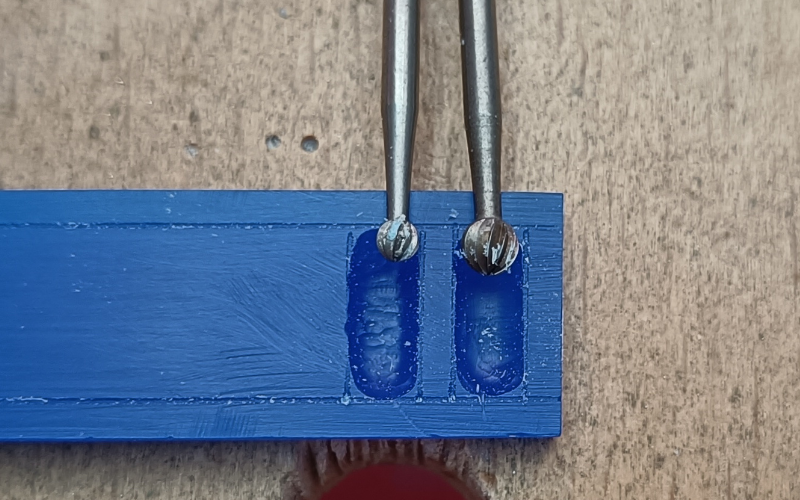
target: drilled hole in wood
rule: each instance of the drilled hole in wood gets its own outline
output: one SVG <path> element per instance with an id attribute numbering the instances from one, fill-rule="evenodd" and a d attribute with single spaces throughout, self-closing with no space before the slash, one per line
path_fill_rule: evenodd
<path id="1" fill-rule="evenodd" d="M 301 147 L 305 152 L 310 153 L 316 152 L 319 146 L 319 143 L 316 137 L 312 136 L 307 136 L 302 139 L 301 143 Z"/>
<path id="2" fill-rule="evenodd" d="M 268 135 L 265 139 L 265 143 L 268 151 L 272 151 L 280 147 L 281 143 L 281 139 L 276 135 Z"/>
<path id="3" fill-rule="evenodd" d="M 200 149 L 198 145 L 193 143 L 189 143 L 184 146 L 184 150 L 187 156 L 191 159 L 193 159 L 197 157 L 200 151 Z"/>

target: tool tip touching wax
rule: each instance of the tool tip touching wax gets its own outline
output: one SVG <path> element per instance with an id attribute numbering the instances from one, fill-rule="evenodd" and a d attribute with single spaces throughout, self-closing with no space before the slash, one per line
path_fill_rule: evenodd
<path id="1" fill-rule="evenodd" d="M 519 242 L 513 227 L 498 217 L 488 217 L 477 220 L 469 226 L 464 235 L 462 242 L 462 249 L 466 260 L 473 269 L 485 275 L 497 275 L 509 269 L 516 259 L 519 252 Z"/>
<path id="2" fill-rule="evenodd" d="M 419 247 L 419 237 L 416 227 L 403 216 L 400 216 L 383 223 L 378 231 L 376 240 L 377 246 L 381 254 L 390 261 L 399 262 L 407 260 L 415 255 Z"/>

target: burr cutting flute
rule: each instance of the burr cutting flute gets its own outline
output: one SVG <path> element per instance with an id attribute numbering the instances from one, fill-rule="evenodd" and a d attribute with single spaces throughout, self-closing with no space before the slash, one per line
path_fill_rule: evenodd
<path id="1" fill-rule="evenodd" d="M 409 220 L 410 184 L 417 113 L 419 45 L 419 0 L 385 0 L 383 22 L 382 116 L 387 187 L 387 220 L 379 229 L 376 241 L 379 251 L 390 261 L 403 261 L 412 257 L 418 250 L 419 240 L 417 229 Z"/>
<path id="2" fill-rule="evenodd" d="M 499 71 L 496 17 L 493 0 L 460 0 L 460 25 L 462 41 L 462 67 L 464 111 L 474 198 L 475 220 L 467 229 L 462 240 L 462 249 L 467 261 L 473 269 L 487 275 L 494 275 L 505 271 L 513 264 L 519 251 L 519 244 L 514 229 L 502 219 L 500 176 L 502 118 L 499 85 Z"/>

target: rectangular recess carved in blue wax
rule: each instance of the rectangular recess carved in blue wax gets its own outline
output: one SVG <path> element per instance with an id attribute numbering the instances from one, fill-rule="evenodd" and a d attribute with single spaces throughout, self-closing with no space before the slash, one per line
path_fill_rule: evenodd
<path id="1" fill-rule="evenodd" d="M 419 333 L 419 267 L 420 259 L 418 254 L 403 262 L 390 262 L 381 255 L 376 246 L 377 230 L 372 229 L 359 235 L 350 254 L 350 262 L 347 282 L 349 295 L 346 331 L 348 336 L 349 356 L 354 384 L 364 395 L 377 399 L 395 399 L 409 392 L 416 385 L 417 371 L 417 345 Z"/>
<path id="2" fill-rule="evenodd" d="M 471 193 L 412 192 L 411 215 L 420 232 L 421 249 L 415 258 L 399 265 L 383 261 L 373 242 L 386 209 L 384 192 L 106 191 L 0 191 L 0 441 L 76 441 L 99 440 L 368 438 L 559 436 L 561 408 L 562 195 L 516 192 L 504 195 L 504 216 L 520 236 L 522 251 L 510 273 L 488 279 L 477 275 L 459 258 L 458 241 L 472 219 Z"/>
<path id="3" fill-rule="evenodd" d="M 453 271 L 455 279 L 455 299 L 454 303 L 455 319 L 454 337 L 458 376 L 462 385 L 472 394 L 495 396 L 506 394 L 520 386 L 523 380 L 525 368 L 525 336 L 523 282 L 523 264 L 526 259 L 524 245 L 517 259 L 508 271 L 496 276 L 485 276 L 473 271 L 457 247 L 453 253 Z"/>

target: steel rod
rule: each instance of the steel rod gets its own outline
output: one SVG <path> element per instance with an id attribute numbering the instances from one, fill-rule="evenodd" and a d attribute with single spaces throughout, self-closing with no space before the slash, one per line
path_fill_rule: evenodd
<path id="1" fill-rule="evenodd" d="M 512 226 L 502 220 L 501 191 L 501 149 L 502 117 L 499 74 L 498 43 L 495 4 L 493 0 L 460 0 L 460 19 L 464 113 L 474 200 L 475 222 L 467 228 L 462 243 L 462 249 L 467 261 L 473 269 L 487 275 L 495 275 L 507 271 L 516 259 L 519 249 L 518 239 Z"/>
<path id="2" fill-rule="evenodd" d="M 386 177 L 387 201 L 387 221 L 379 230 L 376 242 L 381 253 L 389 260 L 398 261 L 406 260 L 416 253 L 418 246 L 417 230 L 409 220 L 409 206 L 411 177 L 417 112 L 419 60 L 419 0 L 384 0 L 383 33 L 382 94 L 381 101 Z"/>

